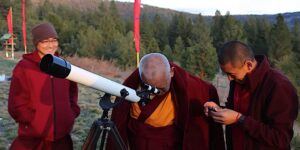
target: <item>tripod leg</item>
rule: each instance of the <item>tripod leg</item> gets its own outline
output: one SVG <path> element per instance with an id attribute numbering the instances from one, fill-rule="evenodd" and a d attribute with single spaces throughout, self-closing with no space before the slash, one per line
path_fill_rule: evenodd
<path id="1" fill-rule="evenodd" d="M 109 121 L 108 123 L 110 128 L 109 133 L 112 137 L 114 141 L 114 143 L 118 149 L 119 150 L 127 150 L 127 147 L 123 141 L 115 125 L 112 121 Z"/>
<path id="2" fill-rule="evenodd" d="M 97 142 L 102 131 L 102 129 L 100 128 L 98 120 L 94 122 L 89 132 L 84 144 L 82 148 L 82 150 L 95 150 L 97 145 Z"/>
<path id="3" fill-rule="evenodd" d="M 103 150 L 104 149 L 104 145 L 106 141 L 107 137 L 107 129 L 103 129 L 103 130 L 100 143 L 100 150 Z"/>

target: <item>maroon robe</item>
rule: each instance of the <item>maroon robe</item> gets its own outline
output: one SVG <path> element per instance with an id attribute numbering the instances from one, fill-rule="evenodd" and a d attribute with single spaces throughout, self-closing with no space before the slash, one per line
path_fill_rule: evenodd
<path id="1" fill-rule="evenodd" d="M 75 119 L 80 113 L 80 109 L 78 103 L 78 88 L 76 83 L 65 79 L 56 78 L 42 72 L 39 67 L 41 59 L 38 54 L 38 50 L 36 50 L 32 53 L 23 55 L 23 59 L 17 64 L 13 71 L 13 75 L 10 87 L 8 102 L 8 112 L 18 124 L 18 137 L 13 142 L 10 149 L 15 150 L 22 150 L 33 149 L 37 150 L 44 149 L 42 150 L 52 149 L 52 147 L 60 147 L 57 149 L 73 149 L 72 142 L 70 136 L 74 123 Z"/>
<path id="2" fill-rule="evenodd" d="M 271 68 L 269 64 L 266 56 L 258 55 L 255 58 L 258 63 L 257 67 L 251 72 L 253 73 L 247 75 L 245 85 L 250 93 L 249 106 L 246 114 L 242 114 L 246 117 L 242 124 L 238 124 L 243 132 L 243 150 L 286 150 L 291 149 L 290 144 L 293 137 L 293 124 L 298 114 L 298 108 L 299 104 L 296 90 L 290 81 L 279 71 Z M 234 137 L 232 135 L 232 125 L 228 125 L 226 128 L 226 135 L 227 149 L 232 150 L 233 145 L 241 144 L 240 138 Z M 234 91 L 236 84 L 233 80 L 230 84 L 230 90 L 228 100 L 226 107 L 234 110 Z"/>
<path id="3" fill-rule="evenodd" d="M 118 128 L 124 142 L 132 149 L 137 149 L 142 150 L 147 148 L 151 149 L 160 150 L 162 149 L 167 150 L 181 149 L 188 150 L 198 149 L 205 150 L 224 150 L 224 144 L 223 131 L 221 125 L 213 122 L 212 118 L 205 117 L 203 109 L 203 104 L 209 100 L 219 103 L 216 89 L 210 84 L 191 75 L 176 65 L 172 64 L 174 68 L 174 77 L 172 78 L 171 85 L 172 100 L 174 101 L 175 111 L 175 120 L 174 125 L 163 127 L 153 127 L 143 123 L 140 119 L 135 119 L 130 116 L 131 103 L 129 101 L 125 101 L 114 109 L 112 113 L 112 120 Z M 140 83 L 139 73 L 137 69 L 128 77 L 123 84 L 136 90 Z M 110 137 L 106 149 L 116 149 L 113 145 Z M 153 110 L 157 107 L 147 108 L 147 110 Z"/>

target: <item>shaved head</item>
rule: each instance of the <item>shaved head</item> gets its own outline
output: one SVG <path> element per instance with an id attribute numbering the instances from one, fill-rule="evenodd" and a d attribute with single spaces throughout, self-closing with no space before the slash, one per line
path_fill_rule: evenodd
<path id="1" fill-rule="evenodd" d="M 154 86 L 158 88 L 162 93 L 162 94 L 168 91 L 170 86 L 172 75 L 173 77 L 173 71 L 171 71 L 170 65 L 168 59 L 163 55 L 159 53 L 151 53 L 142 57 L 142 58 L 139 65 L 139 74 L 143 82 L 152 86 Z"/>
<path id="2" fill-rule="evenodd" d="M 224 65 L 228 63 L 231 63 L 234 67 L 238 67 L 242 65 L 247 60 L 254 60 L 254 55 L 252 49 L 247 45 L 246 44 L 239 41 L 230 41 L 226 43 L 218 50 L 218 60 L 220 65 Z"/>
<path id="3" fill-rule="evenodd" d="M 239 83 L 244 84 L 246 75 L 251 73 L 255 68 L 257 64 L 253 52 L 249 46 L 239 41 L 232 41 L 225 43 L 218 51 L 218 59 L 220 66 L 220 67 L 224 73 L 226 73 L 229 80 L 233 80 Z"/>
<path id="4" fill-rule="evenodd" d="M 139 71 L 140 77 L 144 71 L 151 71 L 151 75 L 154 75 L 157 71 L 161 71 L 168 72 L 170 71 L 170 65 L 168 59 L 163 55 L 159 53 L 151 53 L 142 57 L 141 62 L 140 60 Z"/>

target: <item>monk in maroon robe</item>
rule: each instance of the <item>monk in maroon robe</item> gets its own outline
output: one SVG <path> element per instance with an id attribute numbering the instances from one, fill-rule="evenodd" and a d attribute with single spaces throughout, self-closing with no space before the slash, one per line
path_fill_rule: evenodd
<path id="1" fill-rule="evenodd" d="M 205 112 L 207 116 L 211 116 L 216 122 L 226 125 L 226 140 L 227 150 L 287 150 L 291 149 L 290 143 L 293 137 L 293 124 L 297 117 L 299 103 L 296 89 L 292 84 L 287 77 L 277 70 L 270 67 L 267 57 L 262 55 L 254 55 L 252 49 L 247 45 L 239 41 L 229 41 L 222 46 L 218 51 L 218 61 L 223 72 L 226 73 L 230 81 L 230 89 L 226 104 L 226 108 L 221 108 L 216 104 L 212 102 L 205 103 Z M 215 110 L 209 112 L 209 108 Z"/>
<path id="2" fill-rule="evenodd" d="M 134 103 L 125 101 L 112 110 L 112 120 L 117 127 L 125 144 L 132 150 L 174 150 L 178 149 L 191 150 L 195 149 L 208 150 L 224 150 L 224 142 L 222 126 L 204 115 L 203 104 L 209 100 L 219 103 L 218 96 L 215 88 L 210 84 L 200 79 L 189 74 L 181 68 L 174 64 L 170 64 L 164 55 L 157 53 L 153 53 L 144 56 L 141 60 L 139 69 L 135 70 L 126 80 L 123 84 L 134 89 L 139 89 L 142 83 L 148 84 L 159 89 L 160 93 L 150 97 L 154 97 L 144 106 L 138 103 Z M 112 141 L 110 137 L 106 149 L 117 149 Z"/>

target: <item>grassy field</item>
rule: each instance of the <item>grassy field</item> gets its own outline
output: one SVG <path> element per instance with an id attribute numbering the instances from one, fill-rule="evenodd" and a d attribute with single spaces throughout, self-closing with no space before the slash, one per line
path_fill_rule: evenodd
<path id="1" fill-rule="evenodd" d="M 81 114 L 76 120 L 72 133 L 72 138 L 74 142 L 74 147 L 76 150 L 80 150 L 84 142 L 90 128 L 94 120 L 100 117 L 102 113 L 98 105 L 100 95 L 104 94 L 101 92 L 79 84 L 79 103 L 81 110 Z M 13 119 L 9 115 L 7 111 L 7 103 L 10 81 L 6 81 L 4 82 L 0 82 L 0 150 L 7 150 L 10 144 L 15 137 L 17 133 L 16 132 L 17 126 Z M 128 75 L 128 72 L 122 72 L 117 69 L 112 69 L 113 67 L 106 64 L 101 64 L 101 66 L 107 66 L 105 67 L 101 67 L 102 70 L 92 70 L 97 74 L 102 72 L 113 79 L 118 82 L 122 82 L 124 78 Z M 0 75 L 3 74 L 10 76 L 13 68 L 17 62 L 17 60 L 9 60 L 2 58 L 0 52 Z M 295 135 L 293 139 L 292 144 L 293 149 L 300 149 L 300 127 L 298 126 L 300 118 L 299 116 L 295 125 Z M 85 61 L 92 62 L 96 60 L 87 61 L 89 60 L 79 61 L 83 66 Z M 73 64 L 77 63 L 71 58 L 67 58 Z M 87 70 L 91 70 L 96 67 L 88 68 L 85 67 Z M 94 65 L 99 64 L 99 62 L 94 62 Z M 107 67 L 111 69 L 107 69 Z"/>

